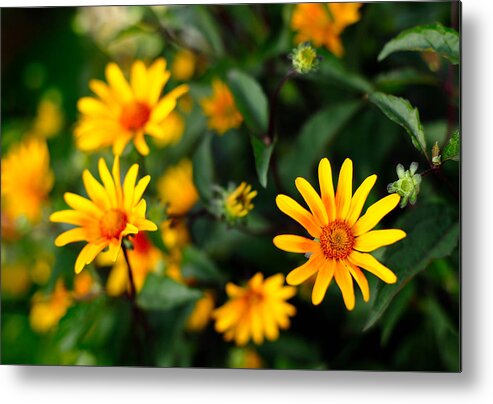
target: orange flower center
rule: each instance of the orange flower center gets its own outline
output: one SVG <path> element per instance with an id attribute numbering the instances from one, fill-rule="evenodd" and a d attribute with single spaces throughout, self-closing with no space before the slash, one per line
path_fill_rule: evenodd
<path id="1" fill-rule="evenodd" d="M 128 130 L 138 130 L 143 128 L 149 119 L 151 111 L 149 107 L 145 103 L 137 102 L 124 105 L 120 119 L 120 124 Z"/>
<path id="2" fill-rule="evenodd" d="M 345 222 L 337 220 L 322 228 L 322 233 L 319 239 L 321 248 L 324 254 L 327 259 L 344 259 L 351 253 L 355 238 L 350 229 Z"/>
<path id="3" fill-rule="evenodd" d="M 100 221 L 100 229 L 101 233 L 104 237 L 111 238 L 119 238 L 121 233 L 125 228 L 127 223 L 127 219 L 126 214 L 118 210 L 113 209 L 106 212 L 103 216 Z"/>
<path id="4" fill-rule="evenodd" d="M 250 307 L 259 303 L 263 300 L 263 295 L 260 291 L 254 290 L 249 290 L 244 296 L 245 301 L 247 302 Z"/>

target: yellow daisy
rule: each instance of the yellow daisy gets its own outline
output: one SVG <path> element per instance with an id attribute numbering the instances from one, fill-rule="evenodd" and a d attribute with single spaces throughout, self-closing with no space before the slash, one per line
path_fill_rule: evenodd
<path id="1" fill-rule="evenodd" d="M 344 49 L 340 37 L 341 34 L 346 27 L 356 22 L 360 19 L 359 8 L 363 5 L 359 3 L 309 3 L 305 4 L 297 4 L 294 9 L 291 20 L 291 28 L 297 32 L 295 39 L 296 44 L 308 41 L 312 42 L 317 47 L 324 46 L 334 54 L 339 57 L 343 55 Z"/>
<path id="2" fill-rule="evenodd" d="M 286 329 L 290 326 L 289 317 L 296 313 L 295 307 L 285 301 L 295 295 L 296 291 L 295 287 L 284 286 L 284 278 L 283 274 L 276 274 L 264 280 L 262 273 L 258 273 L 250 279 L 245 287 L 238 286 L 230 282 L 226 286 L 226 292 L 230 300 L 213 312 L 213 317 L 216 321 L 215 326 L 216 331 L 223 334 L 226 341 L 234 340 L 238 346 L 244 346 L 251 338 L 255 344 L 263 344 L 264 336 L 269 340 L 276 340 L 279 335 L 279 328 Z"/>
<path id="3" fill-rule="evenodd" d="M 115 157 L 111 174 L 103 158 L 99 160 L 99 173 L 103 184 L 99 183 L 88 170 L 84 170 L 83 177 L 84 184 L 89 200 L 74 193 L 65 193 L 64 198 L 66 202 L 73 210 L 66 210 L 55 212 L 49 217 L 52 222 L 62 222 L 78 226 L 59 235 L 55 241 L 55 245 L 60 247 L 72 242 L 85 241 L 88 242 L 81 251 L 75 263 L 75 272 L 79 273 L 88 264 L 104 249 L 108 246 L 112 261 L 115 262 L 121 249 L 122 238 L 131 234 L 137 234 L 141 231 L 157 231 L 157 226 L 145 218 L 146 208 L 146 202 L 142 196 L 150 180 L 150 176 L 146 176 L 136 183 L 139 166 L 135 163 L 128 171 L 121 185 L 119 157 Z"/>
<path id="4" fill-rule="evenodd" d="M 369 253 L 381 247 L 395 243 L 406 236 L 405 232 L 398 229 L 372 230 L 383 217 L 396 207 L 401 198 L 396 194 L 388 195 L 369 207 L 364 215 L 360 216 L 367 197 L 376 180 L 376 175 L 369 176 L 352 195 L 352 181 L 353 167 L 351 159 L 344 160 L 340 173 L 336 192 L 334 193 L 331 168 L 329 160 L 325 158 L 320 161 L 318 169 L 321 197 L 304 178 L 298 177 L 294 183 L 311 211 L 308 211 L 287 195 L 277 195 L 276 202 L 280 210 L 302 225 L 313 239 L 295 235 L 280 235 L 275 237 L 273 241 L 278 248 L 288 252 L 301 253 L 309 255 L 308 261 L 288 274 L 287 283 L 293 285 L 299 285 L 317 273 L 312 295 L 313 305 L 321 304 L 333 276 L 340 289 L 347 309 L 352 310 L 355 304 L 355 297 L 353 285 L 353 277 L 359 286 L 365 301 L 369 301 L 369 288 L 367 280 L 360 268 L 367 270 L 389 284 L 396 282 L 397 276 Z"/>
<path id="5" fill-rule="evenodd" d="M 24 215 L 31 223 L 39 221 L 43 205 L 47 200 L 48 195 L 53 186 L 54 178 L 53 173 L 50 169 L 49 164 L 49 152 L 45 141 L 35 138 L 28 138 L 21 143 L 13 146 L 1 163 L 1 184 L 2 206 L 2 215 L 14 220 Z"/>
<path id="6" fill-rule="evenodd" d="M 81 114 L 80 120 L 75 130 L 76 144 L 82 151 L 93 151 L 112 145 L 114 154 L 120 155 L 128 143 L 133 140 L 135 146 L 141 155 L 149 154 L 149 148 L 144 138 L 145 134 L 161 139 L 168 137 L 168 128 L 164 123 L 169 114 L 175 109 L 178 98 L 188 91 L 188 86 L 183 84 L 174 89 L 161 98 L 162 91 L 170 76 L 170 72 L 166 70 L 166 59 L 160 58 L 147 68 L 142 61 L 138 60 L 133 63 L 131 68 L 130 83 L 125 78 L 120 68 L 114 63 L 108 64 L 106 68 L 106 77 L 108 84 L 98 80 L 92 80 L 88 83 L 90 88 L 98 98 L 84 97 L 78 101 L 78 109 Z"/>
<path id="7" fill-rule="evenodd" d="M 198 200 L 198 194 L 195 186 L 193 182 L 193 171 L 192 162 L 187 159 L 183 159 L 175 166 L 170 166 L 159 180 L 157 184 L 158 194 L 161 200 L 167 204 L 167 213 L 170 215 L 184 215 L 193 207 Z"/>
<path id="8" fill-rule="evenodd" d="M 212 84 L 213 92 L 212 96 L 202 99 L 201 104 L 204 113 L 208 118 L 208 127 L 216 131 L 220 135 L 222 135 L 230 129 L 239 127 L 243 121 L 243 117 L 237 108 L 232 94 L 228 87 L 221 80 L 215 79 Z"/>
<path id="9" fill-rule="evenodd" d="M 254 207 L 252 201 L 255 197 L 257 195 L 257 191 L 253 190 L 252 192 L 252 186 L 246 183 L 247 182 L 242 182 L 236 189 L 227 196 L 225 202 L 225 206 L 228 216 L 234 218 L 238 218 L 245 217 Z"/>

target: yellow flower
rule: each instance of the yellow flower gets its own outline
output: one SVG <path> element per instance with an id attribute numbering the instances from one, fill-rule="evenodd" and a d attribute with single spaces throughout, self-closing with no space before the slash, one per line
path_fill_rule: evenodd
<path id="1" fill-rule="evenodd" d="M 203 297 L 197 301 L 193 311 L 189 317 L 187 321 L 186 326 L 187 330 L 194 332 L 198 332 L 203 330 L 209 322 L 213 311 L 215 306 L 214 298 L 213 294 L 209 291 L 205 291 Z"/>
<path id="2" fill-rule="evenodd" d="M 161 252 L 153 245 L 145 233 L 140 232 L 130 239 L 134 248 L 127 251 L 137 294 L 141 291 L 148 274 L 157 270 L 157 263 L 161 260 L 162 256 Z M 109 296 L 117 296 L 122 294 L 130 288 L 127 265 L 123 256 L 120 256 L 111 270 L 106 287 Z"/>
<path id="3" fill-rule="evenodd" d="M 208 118 L 208 127 L 215 130 L 218 134 L 222 135 L 230 129 L 237 128 L 241 125 L 243 118 L 237 108 L 232 94 L 228 87 L 221 80 L 215 79 L 212 84 L 213 90 L 213 96 L 201 100 L 201 105 L 204 113 Z"/>
<path id="4" fill-rule="evenodd" d="M 42 294 L 38 292 L 33 297 L 33 302 L 29 317 L 31 328 L 35 331 L 41 333 L 46 333 L 55 327 L 63 316 L 65 315 L 68 309 L 72 304 L 72 299 L 69 292 L 66 289 L 63 281 L 59 279 L 52 294 L 48 296 Z"/>
<path id="5" fill-rule="evenodd" d="M 31 284 L 31 280 L 29 275 L 29 271 L 27 266 L 23 264 L 5 265 L 2 264 L 1 273 L 1 284 L 2 292 L 5 296 L 9 296 L 16 297 L 25 295 L 28 291 Z"/>
<path id="6" fill-rule="evenodd" d="M 33 123 L 32 130 L 36 136 L 37 135 L 48 138 L 52 137 L 59 133 L 64 123 L 64 116 L 61 110 L 60 105 L 61 101 L 59 100 L 60 96 L 56 93 L 53 92 L 54 96 L 45 96 L 40 102 L 38 106 L 37 115 Z"/>
<path id="7" fill-rule="evenodd" d="M 294 42 L 299 43 L 308 41 L 312 42 L 316 47 L 324 46 L 338 57 L 343 56 L 344 50 L 340 37 L 340 35 L 347 26 L 356 22 L 360 19 L 359 8 L 363 5 L 360 3 L 310 3 L 306 4 L 297 4 L 293 12 L 291 20 L 291 26 L 293 30 L 298 31 Z"/>
<path id="8" fill-rule="evenodd" d="M 183 159 L 175 166 L 169 167 L 157 183 L 158 194 L 162 201 L 168 205 L 167 213 L 171 215 L 184 215 L 191 209 L 198 199 L 198 194 L 193 182 L 193 173 L 192 162 L 187 159 Z"/>
<path id="9" fill-rule="evenodd" d="M 176 53 L 171 68 L 172 76 L 176 79 L 182 81 L 186 81 L 192 78 L 195 72 L 196 57 L 193 52 L 186 49 L 182 49 Z"/>
<path id="10" fill-rule="evenodd" d="M 106 77 L 108 84 L 98 80 L 91 80 L 89 86 L 98 98 L 86 97 L 81 98 L 78 103 L 78 109 L 82 115 L 75 132 L 77 146 L 84 151 L 92 151 L 107 147 L 111 145 L 115 154 L 120 155 L 128 143 L 133 140 L 135 146 L 141 155 L 149 154 L 149 148 L 144 138 L 145 134 L 161 139 L 168 137 L 168 129 L 165 124 L 166 117 L 176 108 L 177 99 L 188 91 L 188 85 L 180 85 L 161 98 L 161 93 L 170 76 L 170 72 L 166 70 L 166 62 L 163 58 L 156 60 L 148 69 L 140 59 L 134 62 L 131 69 L 130 84 L 126 79 L 118 66 L 114 63 L 108 64 L 106 68 Z"/>
<path id="11" fill-rule="evenodd" d="M 122 238 L 131 234 L 136 234 L 142 231 L 157 231 L 157 226 L 145 218 L 146 208 L 146 202 L 142 196 L 150 180 L 150 176 L 146 176 L 135 184 L 139 168 L 138 164 L 134 164 L 128 171 L 121 185 L 119 157 L 115 157 L 111 174 L 103 158 L 99 160 L 99 171 L 103 184 L 99 183 L 86 168 L 83 174 L 84 186 L 90 199 L 71 193 L 65 193 L 64 198 L 66 202 L 73 210 L 66 210 L 55 212 L 49 217 L 52 222 L 62 222 L 78 226 L 59 235 L 55 241 L 55 245 L 60 247 L 73 242 L 84 241 L 88 242 L 81 251 L 75 263 L 75 272 L 79 273 L 88 264 L 104 249 L 109 246 L 111 259 L 115 263 L 121 248 Z"/>
<path id="12" fill-rule="evenodd" d="M 401 198 L 396 194 L 388 195 L 368 208 L 364 215 L 360 216 L 367 197 L 376 180 L 376 175 L 369 176 L 352 195 L 352 181 L 353 165 L 350 159 L 345 160 L 341 169 L 335 195 L 332 180 L 332 173 L 329 160 L 325 158 L 320 161 L 318 172 L 321 193 L 321 197 L 304 178 L 298 177 L 294 183 L 308 205 L 310 212 L 286 195 L 277 195 L 276 202 L 280 210 L 302 225 L 313 239 L 295 235 L 280 235 L 275 237 L 273 241 L 278 248 L 289 252 L 310 254 L 308 261 L 288 274 L 287 284 L 298 285 L 306 281 L 313 275 L 317 274 L 312 294 L 313 305 L 321 304 L 333 276 L 340 289 L 347 309 L 352 310 L 355 304 L 355 297 L 353 285 L 353 277 L 359 286 L 365 301 L 369 301 L 369 289 L 368 282 L 360 267 L 372 273 L 387 283 L 395 283 L 397 279 L 395 274 L 368 253 L 381 247 L 395 243 L 407 235 L 400 229 L 372 230 L 383 217 L 396 207 Z"/>
<path id="13" fill-rule="evenodd" d="M 284 278 L 283 274 L 276 274 L 264 280 L 262 273 L 258 273 L 250 279 L 244 288 L 231 283 L 226 284 L 226 292 L 230 300 L 213 312 L 213 317 L 216 321 L 215 326 L 216 331 L 224 334 L 224 338 L 228 341 L 235 340 L 237 345 L 243 346 L 252 338 L 255 344 L 263 344 L 264 336 L 269 340 L 276 340 L 279 335 L 279 328 L 286 329 L 290 326 L 289 317 L 296 313 L 295 307 L 285 301 L 294 296 L 296 292 L 295 287 L 284 286 Z"/>
<path id="14" fill-rule="evenodd" d="M 45 141 L 34 138 L 30 138 L 13 147 L 2 160 L 1 169 L 2 179 L 1 177 L 2 212 L 14 220 L 24 215 L 32 224 L 40 219 L 42 207 L 53 185 L 54 177 L 49 165 L 49 152 Z"/>
<path id="15" fill-rule="evenodd" d="M 74 276 L 73 292 L 73 296 L 78 299 L 84 299 L 88 297 L 93 290 L 96 284 L 94 279 L 90 272 L 91 271 L 84 271 Z"/>
<path id="16" fill-rule="evenodd" d="M 252 203 L 253 198 L 257 195 L 257 191 L 252 191 L 252 186 L 246 183 L 247 182 L 242 182 L 234 191 L 227 195 L 225 203 L 226 210 L 229 217 L 236 218 L 240 218 L 244 217 L 252 210 L 254 206 Z"/>
<path id="17" fill-rule="evenodd" d="M 190 236 L 185 221 L 174 219 L 172 220 L 167 220 L 161 224 L 161 233 L 163 241 L 169 252 L 165 257 L 166 269 L 166 275 L 176 281 L 182 283 L 186 282 L 181 272 L 182 251 L 190 242 Z"/>

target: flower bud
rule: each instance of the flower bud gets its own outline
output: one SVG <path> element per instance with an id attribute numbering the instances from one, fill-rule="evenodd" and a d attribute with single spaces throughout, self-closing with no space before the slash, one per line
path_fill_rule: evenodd
<path id="1" fill-rule="evenodd" d="M 398 193 L 401 197 L 400 207 L 404 209 L 408 202 L 412 205 L 415 205 L 420 189 L 421 178 L 420 174 L 416 174 L 418 167 L 418 163 L 414 162 L 410 166 L 410 170 L 405 170 L 402 164 L 398 164 L 396 170 L 398 176 L 398 180 L 388 185 L 386 190 L 390 193 Z"/>
<path id="2" fill-rule="evenodd" d="M 318 68 L 320 59 L 315 50 L 307 41 L 297 46 L 288 57 L 292 60 L 292 65 L 294 69 L 297 73 L 304 74 L 314 71 Z"/>

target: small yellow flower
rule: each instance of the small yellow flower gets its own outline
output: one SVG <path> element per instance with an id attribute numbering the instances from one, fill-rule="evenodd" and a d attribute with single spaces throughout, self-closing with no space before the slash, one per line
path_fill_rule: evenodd
<path id="1" fill-rule="evenodd" d="M 193 311 L 187 320 L 186 326 L 187 330 L 194 332 L 199 332 L 203 330 L 207 325 L 211 319 L 212 313 L 215 307 L 215 303 L 213 294 L 209 291 L 205 291 L 203 297 L 197 301 Z"/>
<path id="2" fill-rule="evenodd" d="M 32 224 L 40 220 L 42 208 L 53 185 L 54 177 L 49 165 L 49 152 L 45 141 L 34 138 L 29 138 L 21 143 L 14 146 L 2 160 L 1 167 L 2 178 L 1 179 L 2 213 L 15 220 L 24 215 Z"/>
<path id="3" fill-rule="evenodd" d="M 171 67 L 171 71 L 172 75 L 176 80 L 185 81 L 191 79 L 195 72 L 195 67 L 197 58 L 194 53 L 186 49 L 182 49 L 176 53 Z"/>
<path id="4" fill-rule="evenodd" d="M 39 103 L 36 117 L 33 123 L 31 131 L 36 135 L 47 138 L 53 137 L 60 132 L 64 123 L 64 116 L 60 106 L 61 102 L 59 93 L 53 92 L 43 98 Z"/>
<path id="5" fill-rule="evenodd" d="M 150 180 L 150 176 L 146 176 L 136 183 L 139 166 L 135 164 L 129 169 L 121 186 L 119 157 L 115 157 L 111 174 L 103 158 L 99 160 L 99 172 L 103 185 L 96 180 L 88 170 L 84 171 L 83 176 L 84 186 L 90 199 L 71 193 L 65 193 L 64 198 L 66 202 L 73 210 L 66 210 L 55 212 L 49 217 L 52 222 L 62 222 L 78 226 L 59 235 L 55 241 L 55 245 L 60 247 L 73 242 L 84 241 L 88 242 L 81 251 L 75 263 L 75 272 L 79 273 L 88 264 L 105 248 L 109 247 L 111 259 L 115 262 L 121 249 L 122 238 L 132 234 L 137 234 L 142 231 L 157 231 L 157 226 L 145 218 L 146 210 L 146 202 L 142 196 Z"/>
<path id="6" fill-rule="evenodd" d="M 33 296 L 32 305 L 29 317 L 31 328 L 35 331 L 41 333 L 45 333 L 56 327 L 61 318 L 65 315 L 68 309 L 72 304 L 72 299 L 70 294 L 65 287 L 63 280 L 59 279 L 52 294 L 48 296 L 38 292 Z"/>
<path id="7" fill-rule="evenodd" d="M 190 243 L 190 235 L 187 228 L 185 220 L 173 219 L 165 221 L 161 225 L 161 233 L 163 241 L 168 250 L 169 250 L 165 257 L 166 269 L 166 275 L 176 281 L 182 283 L 186 283 L 187 280 L 183 277 L 181 270 L 182 254 L 183 249 Z"/>
<path id="8" fill-rule="evenodd" d="M 324 46 L 334 54 L 339 57 L 343 55 L 344 49 L 340 37 L 341 34 L 347 26 L 355 23 L 360 20 L 359 8 L 363 5 L 360 3 L 307 3 L 296 5 L 291 18 L 291 26 L 293 30 L 298 31 L 294 42 L 299 43 L 308 41 L 312 42 L 316 47 Z"/>
<path id="9" fill-rule="evenodd" d="M 89 297 L 95 286 L 96 283 L 90 271 L 84 271 L 74 276 L 73 292 L 73 296 L 77 299 L 83 299 Z"/>
<path id="10" fill-rule="evenodd" d="M 131 70 L 130 84 L 126 79 L 118 66 L 114 63 L 108 64 L 106 68 L 106 77 L 108 84 L 98 80 L 91 80 L 89 86 L 98 98 L 86 97 L 81 98 L 78 103 L 78 109 L 82 115 L 75 130 L 76 144 L 82 151 L 92 151 L 107 147 L 111 145 L 115 154 L 120 155 L 131 140 L 140 154 L 145 155 L 149 154 L 149 148 L 144 138 L 145 133 L 160 140 L 169 136 L 169 130 L 165 123 L 166 119 L 176 106 L 177 99 L 188 91 L 188 86 L 183 84 L 177 87 L 160 99 L 161 93 L 170 76 L 170 72 L 166 70 L 166 59 L 160 58 L 147 68 L 142 61 L 138 60 L 133 63 Z"/>
<path id="11" fill-rule="evenodd" d="M 159 261 L 162 259 L 162 254 L 151 242 L 145 233 L 141 232 L 130 238 L 133 248 L 128 250 L 127 252 L 137 293 L 141 291 L 148 274 L 157 270 Z M 128 277 L 128 267 L 122 254 L 117 260 L 110 273 L 106 287 L 109 296 L 118 296 L 130 289 L 130 285 Z M 109 261 L 110 257 L 105 257 L 102 253 L 103 257 L 97 262 L 101 263 L 105 258 Z"/>
<path id="12" fill-rule="evenodd" d="M 1 274 L 1 287 L 3 296 L 16 297 L 25 295 L 28 291 L 31 285 L 31 281 L 28 267 L 24 264 L 4 265 L 2 263 Z"/>
<path id="13" fill-rule="evenodd" d="M 376 175 L 369 176 L 353 194 L 352 189 L 353 164 L 350 159 L 345 159 L 340 172 L 336 193 L 333 187 L 331 166 L 329 160 L 325 158 L 320 161 L 318 172 L 321 196 L 315 190 L 304 178 L 298 177 L 294 183 L 311 211 L 307 210 L 287 195 L 277 195 L 276 202 L 280 210 L 303 226 L 312 238 L 307 238 L 296 235 L 280 235 L 275 237 L 273 241 L 278 248 L 288 252 L 301 253 L 310 256 L 307 262 L 289 273 L 286 280 L 289 285 L 300 285 L 317 273 L 312 293 L 312 302 L 315 306 L 321 303 L 333 277 L 342 292 L 344 302 L 348 310 L 353 310 L 355 303 L 355 296 L 353 284 L 353 277 L 360 288 L 365 302 L 369 300 L 369 289 L 368 282 L 360 267 L 372 273 L 387 283 L 396 283 L 397 277 L 393 272 L 378 261 L 369 253 L 381 247 L 395 243 L 407 235 L 400 229 L 372 230 L 384 216 L 396 207 L 400 199 L 398 194 L 388 195 L 369 207 L 364 215 L 360 217 L 364 205 L 368 195 L 376 181 Z"/>
<path id="14" fill-rule="evenodd" d="M 242 182 L 235 190 L 227 195 L 225 202 L 225 206 L 228 217 L 233 218 L 241 218 L 246 216 L 254 207 L 252 202 L 253 198 L 257 195 L 257 191 L 252 191 L 252 186 L 246 183 L 247 182 Z"/>
<path id="15" fill-rule="evenodd" d="M 212 84 L 213 91 L 213 95 L 210 97 L 202 99 L 201 104 L 204 113 L 208 118 L 208 127 L 216 131 L 220 135 L 222 135 L 230 129 L 239 127 L 243 121 L 243 117 L 237 108 L 232 94 L 228 87 L 221 80 L 215 79 Z"/>
<path id="16" fill-rule="evenodd" d="M 193 173 L 192 162 L 187 159 L 183 159 L 175 166 L 169 167 L 157 183 L 158 194 L 162 201 L 168 205 L 167 213 L 171 215 L 184 215 L 194 206 L 198 199 L 198 194 L 193 181 Z"/>
<path id="17" fill-rule="evenodd" d="M 284 278 L 283 274 L 276 274 L 264 280 L 262 273 L 258 273 L 250 279 L 244 288 L 231 283 L 226 284 L 226 292 L 230 300 L 213 312 L 213 317 L 216 321 L 215 326 L 216 331 L 224 334 L 225 340 L 230 341 L 234 340 L 238 346 L 244 346 L 251 338 L 255 344 L 263 344 L 264 336 L 269 340 L 276 340 L 279 335 L 279 328 L 286 329 L 290 326 L 289 317 L 296 313 L 295 307 L 285 301 L 295 295 L 296 291 L 295 287 L 284 286 Z"/>

